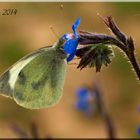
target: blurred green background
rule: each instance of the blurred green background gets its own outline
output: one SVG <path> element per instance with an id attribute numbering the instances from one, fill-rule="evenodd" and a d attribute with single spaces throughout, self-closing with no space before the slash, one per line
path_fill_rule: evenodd
<path id="1" fill-rule="evenodd" d="M 28 130 L 29 124 L 31 121 L 35 121 L 39 128 L 40 135 L 42 138 L 48 135 L 55 138 L 106 138 L 107 134 L 103 120 L 97 117 L 89 118 L 76 111 L 74 107 L 75 101 L 75 90 L 79 87 L 84 85 L 93 86 L 93 82 L 97 79 L 99 80 L 102 88 L 104 101 L 116 127 L 117 138 L 138 138 L 136 130 L 140 121 L 140 115 L 138 112 L 138 107 L 140 103 L 140 87 L 139 82 L 136 78 L 136 76 L 124 55 L 117 48 L 113 48 L 116 56 L 113 60 L 112 64 L 107 68 L 103 67 L 100 73 L 96 73 L 94 69 L 85 69 L 81 71 L 76 69 L 76 65 L 68 65 L 66 78 L 63 96 L 60 102 L 55 106 L 51 108 L 38 110 L 28 110 L 19 106 L 13 101 L 0 95 L 0 138 L 6 138 L 19 137 L 9 129 L 9 124 L 14 122 L 22 127 L 23 129 Z M 58 39 L 50 29 L 51 25 L 55 31 L 59 36 L 72 31 L 71 26 L 78 17 L 81 16 L 81 23 L 78 30 L 85 30 L 93 32 L 105 33 L 110 34 L 109 30 L 105 26 L 101 20 L 97 15 L 97 12 L 103 16 L 112 15 L 122 31 L 129 36 L 130 34 L 134 39 L 137 53 L 137 57 L 140 61 L 140 37 L 139 32 L 140 26 L 140 3 L 114 3 L 85 3 L 68 3 L 70 2 L 62 3 L 49 3 L 0 3 L 0 13 L 3 9 L 16 8 L 18 11 L 16 15 L 0 15 L 0 71 L 1 73 L 15 62 L 26 54 L 42 47 L 54 44 Z M 74 62 L 78 63 L 76 59 Z"/>

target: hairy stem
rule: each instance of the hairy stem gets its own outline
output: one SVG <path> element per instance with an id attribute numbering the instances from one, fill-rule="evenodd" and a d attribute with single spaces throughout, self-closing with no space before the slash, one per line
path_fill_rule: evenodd
<path id="1" fill-rule="evenodd" d="M 140 67 L 137 61 L 134 53 L 130 54 L 132 55 L 127 55 L 130 61 L 132 66 L 133 66 L 133 68 L 136 73 L 139 80 L 140 80 Z"/>
<path id="2" fill-rule="evenodd" d="M 80 31 L 80 37 L 79 44 L 83 45 L 96 44 L 103 43 L 101 44 L 113 45 L 117 46 L 120 49 L 126 54 L 129 60 L 130 61 L 133 68 L 136 73 L 139 80 L 140 80 L 140 67 L 136 59 L 135 51 L 135 47 L 134 42 L 132 37 L 128 37 L 123 33 L 121 31 L 116 24 L 111 16 L 109 16 L 105 18 L 102 18 L 104 22 L 110 30 L 114 35 L 115 36 L 105 35 L 107 34 L 94 33 L 86 31 Z"/>
<path id="3" fill-rule="evenodd" d="M 115 45 L 122 49 L 124 53 L 128 56 L 128 58 L 130 61 L 137 75 L 137 76 L 139 79 L 140 81 L 140 68 L 138 63 L 136 59 L 135 53 L 133 52 L 135 52 L 135 48 L 133 39 L 132 37 L 128 37 L 122 33 L 120 29 L 119 29 L 117 25 L 111 16 L 109 16 L 104 19 L 103 20 L 104 22 L 107 26 L 112 32 L 116 37 L 116 40 L 123 46 L 118 46 L 117 44 Z"/>

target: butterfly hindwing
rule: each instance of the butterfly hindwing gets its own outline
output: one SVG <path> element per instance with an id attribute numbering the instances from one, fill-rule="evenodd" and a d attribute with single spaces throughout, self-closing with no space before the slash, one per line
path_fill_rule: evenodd
<path id="1" fill-rule="evenodd" d="M 14 100 L 20 105 L 26 108 L 35 109 L 43 108 L 48 107 L 57 103 L 61 97 L 64 83 L 64 77 L 66 69 L 66 60 L 63 58 L 66 57 L 63 53 L 57 51 L 55 48 L 51 47 L 52 48 L 48 48 L 43 52 L 39 55 L 33 59 L 21 69 L 14 85 L 13 96 Z"/>

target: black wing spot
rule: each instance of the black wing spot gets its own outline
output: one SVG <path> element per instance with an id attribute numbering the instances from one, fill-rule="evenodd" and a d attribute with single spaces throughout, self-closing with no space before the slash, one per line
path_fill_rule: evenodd
<path id="1" fill-rule="evenodd" d="M 35 82 L 31 83 L 31 85 L 34 90 L 38 90 L 41 85 L 41 83 L 39 82 Z"/>
<path id="2" fill-rule="evenodd" d="M 21 70 L 18 76 L 19 80 L 18 79 L 19 84 L 24 85 L 26 81 L 26 77 L 22 70 Z"/>

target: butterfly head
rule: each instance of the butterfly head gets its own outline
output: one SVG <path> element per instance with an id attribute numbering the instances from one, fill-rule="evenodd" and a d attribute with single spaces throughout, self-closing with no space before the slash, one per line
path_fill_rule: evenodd
<path id="1" fill-rule="evenodd" d="M 78 45 L 79 37 L 80 37 L 76 30 L 78 26 L 80 23 L 80 16 L 72 26 L 73 33 L 72 33 L 65 34 L 60 38 L 66 41 L 65 42 L 63 46 L 64 50 L 64 51 L 67 55 L 68 53 L 67 62 L 71 61 L 74 57 L 76 53 L 76 50 Z"/>

